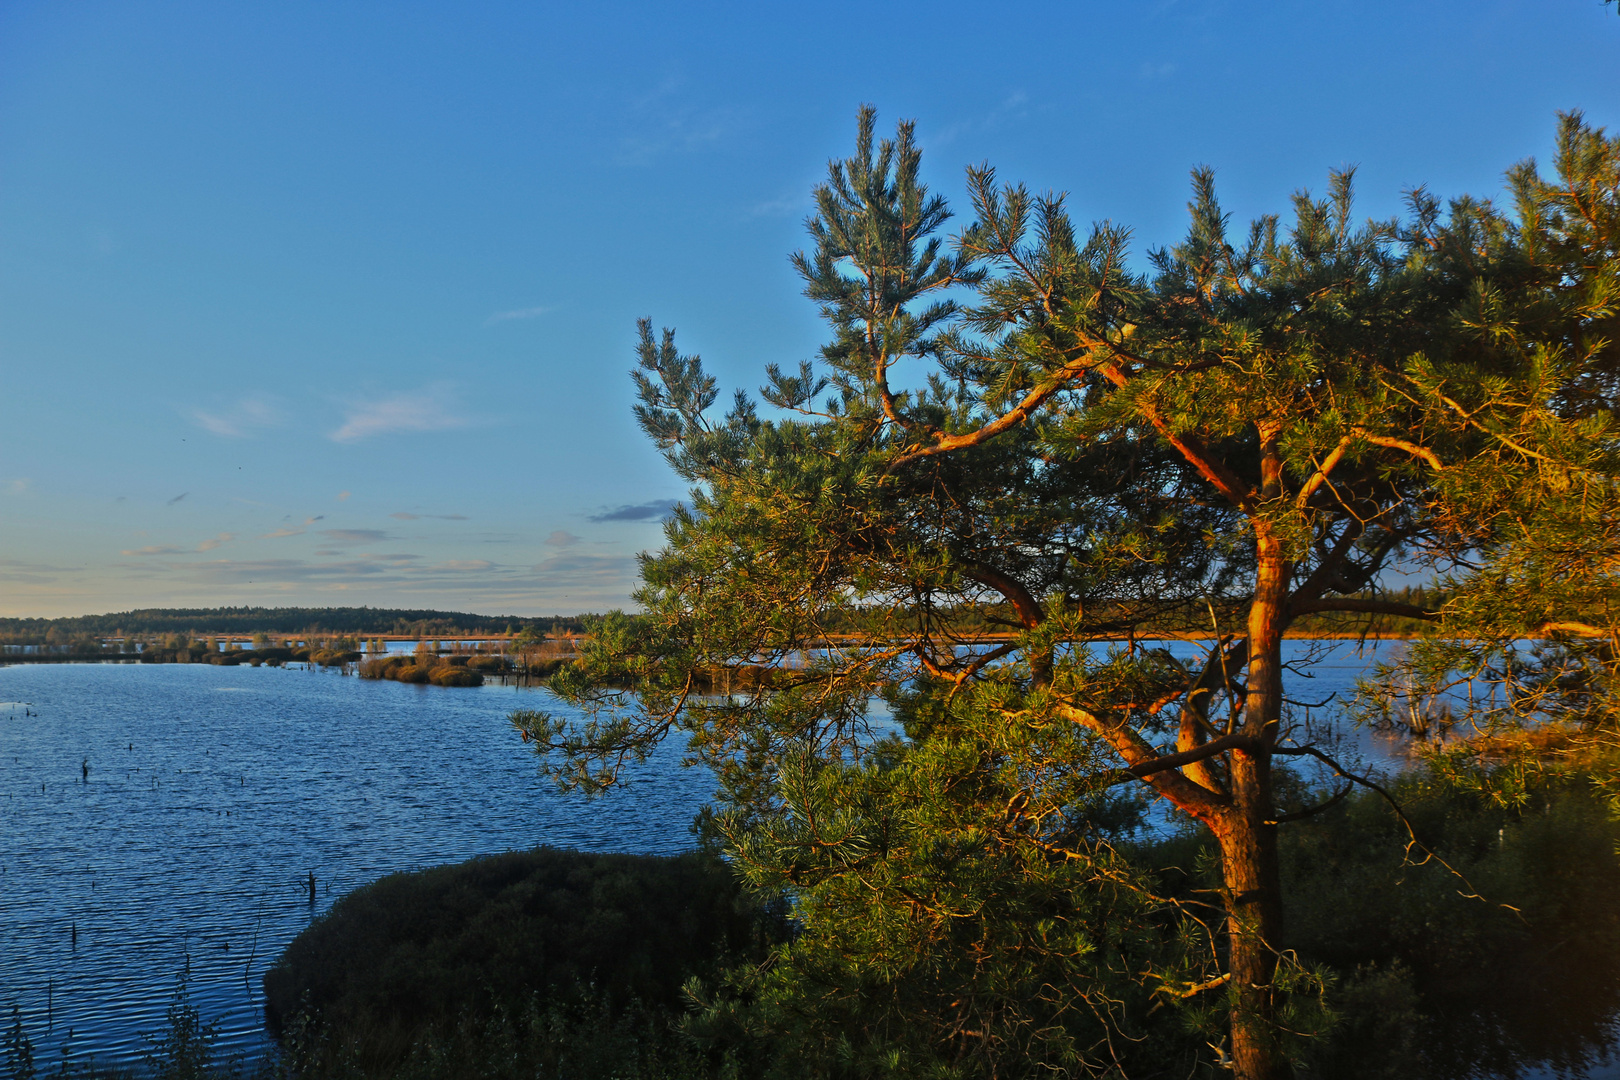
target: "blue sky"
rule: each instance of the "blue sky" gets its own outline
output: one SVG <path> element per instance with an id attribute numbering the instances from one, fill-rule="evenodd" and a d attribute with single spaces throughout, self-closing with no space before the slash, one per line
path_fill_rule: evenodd
<path id="1" fill-rule="evenodd" d="M 827 159 L 849 152 L 858 105 L 875 103 L 882 127 L 915 118 L 931 184 L 962 209 L 962 167 L 988 159 L 1006 179 L 1068 192 L 1074 216 L 1130 224 L 1140 249 L 1175 240 L 1184 220 L 1189 168 L 1213 165 L 1224 203 L 1240 219 L 1285 206 L 1288 195 L 1354 163 L 1364 213 L 1393 214 L 1406 187 L 1493 195 L 1508 164 L 1548 153 L 1556 109 L 1581 108 L 1599 125 L 1620 126 L 1620 15 L 1595 0 L 1332 4 L 1283 2 L 723 4 L 0 2 L 0 615 L 68 615 L 143 606 L 364 604 L 548 615 L 626 605 L 638 552 L 660 544 L 659 512 L 684 491 L 632 424 L 629 370 L 637 316 L 668 326 L 730 386 L 757 387 L 764 366 L 813 356 L 821 330 L 788 265 Z"/>

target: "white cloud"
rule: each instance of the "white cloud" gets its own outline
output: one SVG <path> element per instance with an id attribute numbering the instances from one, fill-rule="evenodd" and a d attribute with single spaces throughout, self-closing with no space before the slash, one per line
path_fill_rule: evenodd
<path id="1" fill-rule="evenodd" d="M 233 406 L 220 411 L 197 409 L 192 410 L 192 418 L 205 430 L 222 437 L 243 438 L 250 436 L 261 430 L 278 425 L 281 421 L 281 414 L 267 399 L 256 397 L 242 399 Z"/>
<path id="2" fill-rule="evenodd" d="M 5 482 L 4 489 L 8 494 L 17 495 L 27 494 L 31 486 L 31 480 L 28 478 L 15 478 Z"/>
<path id="3" fill-rule="evenodd" d="M 148 556 L 178 554 L 182 553 L 182 549 L 168 545 L 150 545 L 136 549 L 127 549 L 120 551 L 123 556 Z"/>
<path id="4" fill-rule="evenodd" d="M 284 528 L 280 528 L 268 534 L 263 534 L 260 538 L 279 538 L 292 536 L 303 535 L 305 531 L 304 529 Z"/>
<path id="5" fill-rule="evenodd" d="M 469 421 L 452 410 L 445 401 L 451 392 L 441 384 L 360 404 L 349 411 L 344 424 L 329 436 L 335 442 L 348 443 L 379 435 L 408 432 L 429 432 L 449 430 L 467 426 Z M 338 498 L 346 499 L 350 492 L 343 492 Z"/>
<path id="6" fill-rule="evenodd" d="M 235 535 L 227 532 L 222 532 L 214 538 L 206 539 L 198 544 L 196 550 L 200 552 L 205 552 L 213 550 L 235 539 Z"/>
<path id="7" fill-rule="evenodd" d="M 561 548 L 565 548 L 579 543 L 581 538 L 565 530 L 556 530 L 545 539 L 544 543 L 549 546 Z"/>
<path id="8" fill-rule="evenodd" d="M 490 314 L 483 325 L 488 326 L 506 321 L 533 319 L 548 313 L 555 309 L 552 305 L 541 305 Z"/>

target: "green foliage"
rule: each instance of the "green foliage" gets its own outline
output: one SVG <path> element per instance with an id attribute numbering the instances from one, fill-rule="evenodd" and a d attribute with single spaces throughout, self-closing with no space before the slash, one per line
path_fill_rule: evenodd
<path id="1" fill-rule="evenodd" d="M 853 763 L 830 762 L 807 754 L 782 761 L 777 805 L 768 815 L 735 807 L 711 822 L 749 886 L 791 897 L 794 934 L 766 967 L 735 968 L 718 991 L 703 996 L 704 1010 L 690 1030 L 720 1044 L 765 1044 L 780 1076 L 1004 1076 L 1137 1074 L 1138 1067 L 1183 1072 L 1197 1063 L 1175 1008 L 1158 1013 L 1183 987 L 1207 980 L 1213 955 L 1208 935 L 1114 849 L 1140 820 L 1137 801 L 1096 787 L 1093 778 L 1105 750 L 1083 729 L 1009 727 L 983 693 L 949 702 L 942 692 L 904 695 L 894 703 L 911 739 L 886 738 Z"/>
<path id="2" fill-rule="evenodd" d="M 996 1073 L 1002 1061 L 1101 1072 L 1143 1031 L 1155 978 L 1190 995 L 1158 995 L 1190 1023 L 1225 1020 L 1204 1061 L 1250 1079 L 1279 1076 L 1321 1016 L 1321 979 L 1286 953 L 1276 765 L 1300 757 L 1345 774 L 1283 698 L 1282 636 L 1329 614 L 1440 621 L 1454 643 L 1505 609 L 1504 631 L 1477 639 L 1486 648 L 1524 630 L 1526 605 L 1609 635 L 1616 515 L 1620 146 L 1573 115 L 1562 119 L 1556 177 L 1524 164 L 1509 175 L 1514 208 L 1415 193 L 1403 220 L 1356 222 L 1350 173 L 1331 173 L 1325 198 L 1300 193 L 1289 210 L 1233 229 L 1207 170 L 1195 171 L 1187 237 L 1133 269 L 1127 229 L 1108 223 L 1077 230 L 1062 199 L 1001 183 L 987 166 L 967 170 L 973 219 L 947 242 L 945 202 L 922 187 L 911 126 L 877 143 L 871 110 L 862 110 L 854 156 L 830 165 L 797 267 L 830 330 L 818 362 L 790 375 L 766 365 L 768 416 L 740 391 L 718 417 L 719 388 L 700 362 L 642 320 L 635 372 L 639 423 L 694 490 L 666 526 L 667 548 L 642 560 L 641 619 L 608 616 L 556 688 L 589 711 L 577 727 L 529 712 L 513 716 L 564 784 L 599 791 L 672 731 L 721 778 L 720 836 L 752 880 L 785 885 L 803 933 L 747 991 L 761 1020 L 812 1039 L 818 1015 L 839 1029 L 808 1058 L 824 1070 Z M 986 822 L 1017 800 L 1044 798 L 1022 774 L 1054 747 L 1085 747 L 1040 820 L 1050 830 L 1103 813 L 1101 791 L 1128 782 L 1209 830 L 1220 874 L 1201 914 L 1102 889 L 1118 866 L 1105 848 L 1081 846 L 1061 882 L 1022 840 L 991 851 Z M 1544 668 L 1509 718 L 1521 728 L 1603 711 L 1604 648 L 1589 642 L 1573 668 Z M 869 703 L 936 691 L 952 704 L 898 747 L 873 733 Z M 1064 896 L 1098 943 L 1064 956 L 1029 938 L 1043 895 Z M 992 747 L 1016 765 L 993 783 L 959 784 L 969 746 Z M 1204 968 L 1145 944 L 1162 925 L 1188 943 L 1213 930 Z M 1192 662 L 1138 641 L 1159 633 L 1206 634 L 1208 651 Z M 1381 585 L 1391 569 L 1435 571 L 1435 589 L 1396 597 Z M 1014 1001 L 994 1022 L 954 1018 L 963 1001 Z M 935 900 L 983 915 L 934 925 L 917 912 Z M 753 687 L 716 686 L 714 672 L 774 668 Z M 960 854 L 962 874 L 949 893 L 927 870 Z M 1053 1001 L 1018 996 L 1016 970 L 1052 987 Z M 963 642 L 968 625 L 1009 631 L 995 643 Z"/>
<path id="3" fill-rule="evenodd" d="M 1434 238 L 1435 261 L 1495 260 L 1503 266 L 1502 282 L 1479 281 L 1457 314 L 1460 335 L 1494 371 L 1453 408 L 1518 462 L 1518 489 L 1477 536 L 1470 562 L 1442 579 L 1447 596 L 1436 633 L 1364 683 L 1359 705 L 1363 718 L 1382 728 L 1442 736 L 1427 745 L 1437 768 L 1509 802 L 1522 801 L 1540 773 L 1595 771 L 1616 795 L 1620 760 L 1620 510 L 1615 422 L 1620 405 L 1620 142 L 1572 114 L 1561 117 L 1553 179 L 1544 178 L 1530 161 L 1509 171 L 1509 185 L 1518 220 L 1509 222 L 1486 207 L 1469 207 L 1471 247 Z M 1425 378 L 1458 382 L 1458 372 L 1437 367 Z M 1514 385 L 1499 372 L 1525 371 L 1525 383 Z"/>
<path id="4" fill-rule="evenodd" d="M 264 977 L 267 1021 L 285 1041 L 299 1012 L 308 1011 L 325 1037 L 367 1069 L 397 1066 L 434 1039 L 446 1046 L 487 1024 L 510 1024 L 513 1038 L 536 1039 L 560 1014 L 582 1024 L 640 1024 L 681 1012 L 681 984 L 695 976 L 712 978 L 716 963 L 757 955 L 760 924 L 724 866 L 699 854 L 674 857 L 599 855 L 542 848 L 384 878 L 346 896 L 294 940 Z"/>

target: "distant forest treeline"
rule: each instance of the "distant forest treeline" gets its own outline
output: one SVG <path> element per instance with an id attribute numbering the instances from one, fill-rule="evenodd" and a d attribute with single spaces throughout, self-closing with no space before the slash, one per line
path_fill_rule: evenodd
<path id="1" fill-rule="evenodd" d="M 1098 641 L 1133 633 L 1139 640 L 1161 635 L 1167 638 L 1201 637 L 1242 631 L 1247 612 L 1246 601 L 1215 599 L 1209 603 L 1197 602 L 1170 608 L 1148 600 L 1155 613 L 1145 618 L 1139 605 L 1102 600 L 1087 606 L 1088 622 Z M 1319 612 L 1294 618 L 1289 635 L 1295 637 L 1414 636 L 1434 632 L 1432 620 L 1385 612 Z M 1006 603 L 933 608 L 930 612 L 937 632 L 965 637 L 1012 634 L 1020 630 L 1016 612 Z M 892 631 L 892 610 L 876 607 L 821 614 L 821 628 L 830 634 L 881 637 Z M 1439 611 L 1449 597 L 1444 592 L 1420 586 L 1362 592 L 1351 599 L 1402 605 L 1431 612 Z"/>
<path id="2" fill-rule="evenodd" d="M 37 644 L 63 642 L 78 638 L 181 633 L 203 635 L 295 634 L 310 637 L 331 636 L 403 635 L 424 638 L 517 634 L 526 629 L 552 635 L 579 633 L 583 630 L 582 616 L 531 618 L 426 610 L 357 607 L 299 608 L 225 607 L 221 608 L 140 609 L 124 612 L 52 619 L 0 618 L 0 642 L 11 644 Z"/>
<path id="3" fill-rule="evenodd" d="M 428 610 L 357 607 L 303 608 L 224 607 L 216 608 L 139 609 L 125 612 L 52 619 L 0 618 L 0 643 L 65 645 L 109 638 L 183 634 L 193 637 L 266 634 L 295 635 L 307 639 L 387 635 L 447 639 L 467 636 L 516 635 L 528 629 L 532 635 L 562 636 L 588 633 L 596 617 L 588 614 L 534 618 Z M 1424 633 L 1430 627 L 1424 621 L 1385 614 L 1322 613 L 1295 620 L 1295 636 L 1360 634 L 1400 636 Z M 967 636 L 1002 633 L 1017 629 L 1012 612 L 992 607 L 965 608 L 938 613 L 951 632 Z M 1379 598 L 1435 610 L 1446 597 L 1420 588 L 1405 588 L 1377 594 Z M 860 635 L 871 631 L 869 621 L 856 611 L 828 620 L 825 629 L 834 634 Z M 1200 632 L 1199 617 L 1206 617 L 1207 609 L 1192 612 L 1186 621 L 1169 618 L 1161 630 L 1171 636 Z M 1221 604 L 1222 625 L 1234 625 L 1236 609 L 1228 613 Z"/>

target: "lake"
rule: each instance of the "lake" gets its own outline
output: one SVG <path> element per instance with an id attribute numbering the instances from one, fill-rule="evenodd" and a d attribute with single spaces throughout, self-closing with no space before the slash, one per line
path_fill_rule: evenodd
<path id="1" fill-rule="evenodd" d="M 536 775 L 536 758 L 505 719 L 515 707 L 567 712 L 548 691 L 493 685 L 463 690 L 362 680 L 322 669 L 110 664 L 0 665 L 0 1005 L 6 1025 L 15 1004 L 43 1062 L 67 1045 L 76 1057 L 133 1063 L 162 1024 L 178 977 L 189 967 L 191 1000 L 220 1029 L 222 1049 L 252 1059 L 268 1047 L 262 1032 L 260 977 L 294 935 L 343 893 L 387 873 L 543 844 L 597 851 L 672 853 L 693 846 L 688 823 L 713 790 L 705 770 L 681 768 L 673 745 L 631 772 L 630 789 L 595 800 L 558 794 Z M 1369 661 L 1347 644 L 1290 691 L 1305 701 L 1346 693 Z M 1386 759 L 1387 749 L 1363 736 L 1356 745 L 1372 760 Z"/>
<path id="2" fill-rule="evenodd" d="M 264 1049 L 259 978 L 291 938 L 344 892 L 388 873 L 544 844 L 598 851 L 669 853 L 692 847 L 688 824 L 713 787 L 705 771 L 680 768 L 672 746 L 633 772 L 630 790 L 592 801 L 558 794 L 536 776 L 536 758 L 505 719 L 513 707 L 556 708 L 549 692 L 496 686 L 460 689 L 366 681 L 324 670 L 176 665 L 62 664 L 0 667 L 0 878 L 0 1011 L 18 1006 L 42 1061 L 50 1061 L 66 1039 L 75 1054 L 122 1062 L 139 1061 L 147 1034 L 161 1028 L 177 977 L 190 965 L 192 1000 L 221 1030 L 220 1047 L 250 1057 Z M 307 900 L 310 873 L 316 880 L 316 903 Z"/>

